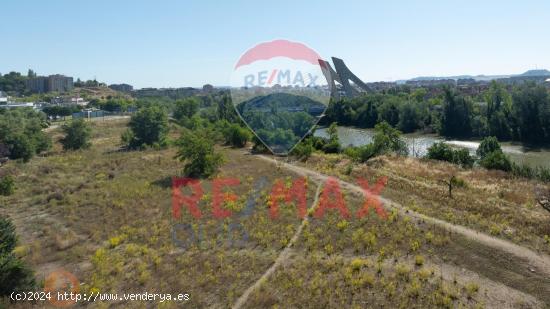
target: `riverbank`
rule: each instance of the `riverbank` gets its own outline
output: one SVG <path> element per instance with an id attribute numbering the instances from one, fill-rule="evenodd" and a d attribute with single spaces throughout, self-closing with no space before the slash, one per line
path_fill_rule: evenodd
<path id="1" fill-rule="evenodd" d="M 403 134 L 403 138 L 407 145 L 409 150 L 409 156 L 418 158 L 425 156 L 429 147 L 435 143 L 443 141 L 454 146 L 464 148 L 469 150 L 471 154 L 474 154 L 481 140 L 446 140 L 445 138 L 435 134 L 426 134 L 415 132 L 416 133 Z M 504 152 L 510 156 L 511 160 L 518 164 L 525 164 L 531 167 L 535 167 L 539 166 L 543 167 L 550 168 L 550 148 L 533 148 L 514 142 L 503 142 L 501 145 Z M 350 127 L 338 127 L 338 134 L 341 145 L 345 147 L 349 145 L 354 146 L 360 146 L 371 143 L 375 130 Z M 324 137 L 329 137 L 325 128 L 321 128 L 315 131 L 315 136 Z"/>

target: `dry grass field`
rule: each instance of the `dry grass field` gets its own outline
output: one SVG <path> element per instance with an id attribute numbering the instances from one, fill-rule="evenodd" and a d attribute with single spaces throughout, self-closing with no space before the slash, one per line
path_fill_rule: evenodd
<path id="1" fill-rule="evenodd" d="M 17 253 L 35 269 L 38 279 L 42 280 L 51 272 L 61 268 L 73 273 L 80 281 L 82 292 L 123 293 L 188 293 L 191 299 L 184 303 L 113 302 L 77 303 L 75 307 L 106 308 L 231 308 L 243 293 L 262 276 L 292 239 L 303 220 L 296 215 L 295 203 L 281 203 L 279 219 L 269 217 L 269 207 L 274 203 L 269 192 L 278 179 L 288 188 L 299 175 L 238 149 L 219 147 L 226 160 L 217 177 L 238 179 L 240 184 L 225 190 L 235 194 L 236 198 L 223 204 L 235 214 L 225 220 L 212 217 L 212 178 L 201 181 L 204 192 L 198 205 L 205 215 L 200 219 L 194 219 L 184 206 L 180 220 L 173 219 L 171 177 L 181 176 L 182 164 L 174 158 L 176 149 L 120 151 L 120 136 L 128 121 L 93 122 L 93 146 L 87 150 L 64 153 L 57 143 L 51 152 L 26 164 L 11 162 L 5 167 L 16 176 L 17 191 L 14 195 L 1 198 L 0 212 L 13 219 L 20 237 Z M 322 219 L 309 218 L 295 242 L 288 249 L 289 255 L 271 275 L 261 280 L 243 304 L 244 308 L 432 308 L 542 308 L 550 304 L 550 284 L 547 273 L 532 270 L 521 260 L 499 252 L 437 226 L 413 219 L 395 211 L 388 211 L 388 219 L 379 218 L 373 210 L 363 218 L 343 219 L 337 211 L 329 210 Z M 478 170 L 461 170 L 447 164 L 391 157 L 377 159 L 367 165 L 354 165 L 340 157 L 315 154 L 306 162 L 291 162 L 353 183 L 358 176 L 373 181 L 382 176 L 388 176 L 388 183 L 381 195 L 419 212 L 511 241 L 534 250 L 550 253 L 550 245 L 544 235 L 550 235 L 550 217 L 534 204 L 531 187 L 538 184 L 528 181 L 508 179 L 499 174 Z M 183 247 L 173 240 L 174 224 L 188 224 L 202 238 Z M 443 182 L 452 172 L 465 181 L 466 187 L 455 189 L 453 199 L 447 198 Z M 344 190 L 346 206 L 355 214 L 364 204 L 363 196 Z M 313 207 L 318 184 L 309 178 L 307 184 L 307 206 Z M 240 224 L 248 237 L 242 242 L 230 242 L 244 235 L 238 231 L 229 232 L 232 224 Z M 3 305 L 24 308 L 31 304 L 11 304 L 4 300 Z M 248 216 L 243 213 L 248 205 L 255 205 L 254 211 Z M 263 176 L 266 185 L 255 191 Z M 59 138 L 59 130 L 51 130 L 54 139 Z M 46 307 L 45 303 L 35 303 L 34 307 Z"/>

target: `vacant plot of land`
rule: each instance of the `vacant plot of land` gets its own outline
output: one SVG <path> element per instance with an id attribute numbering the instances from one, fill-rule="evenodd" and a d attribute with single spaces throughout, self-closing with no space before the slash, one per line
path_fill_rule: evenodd
<path id="1" fill-rule="evenodd" d="M 289 190 L 299 175 L 239 150 L 218 147 L 227 159 L 217 178 L 236 178 L 238 183 L 223 188 L 223 209 L 232 211 L 232 216 L 220 220 L 212 215 L 213 179 L 201 180 L 203 192 L 198 203 L 203 217 L 195 219 L 184 205 L 180 218 L 172 217 L 172 177 L 181 176 L 182 164 L 174 159 L 175 149 L 120 152 L 119 141 L 127 120 L 93 123 L 93 146 L 88 150 L 64 153 L 57 144 L 51 153 L 25 164 L 11 162 L 5 167 L 16 176 L 17 190 L 13 196 L 2 198 L 1 212 L 10 216 L 16 224 L 20 238 L 18 253 L 36 269 L 38 278 L 43 278 L 56 269 L 63 268 L 77 275 L 83 292 L 112 292 L 189 293 L 191 299 L 183 305 L 190 308 L 230 307 L 275 261 L 302 223 L 297 213 L 297 201 L 281 199 L 279 218 L 271 219 L 269 209 L 275 201 L 271 192 L 276 180 Z M 532 283 L 522 283 L 530 271 L 517 270 L 512 274 L 513 267 L 528 269 L 515 259 L 503 264 L 490 260 L 489 250 L 438 227 L 413 220 L 396 212 L 388 212 L 385 220 L 372 211 L 360 220 L 355 215 L 364 205 L 364 197 L 343 190 L 345 205 L 353 216 L 345 220 L 337 209 L 328 209 L 323 218 L 311 218 L 292 247 L 288 258 L 250 294 L 243 306 L 251 308 L 280 307 L 322 308 L 327 307 L 473 307 L 541 307 L 549 300 L 543 296 L 550 284 L 534 274 Z M 383 194 L 428 211 L 438 203 L 449 204 L 442 210 L 449 212 L 468 209 L 469 194 L 466 190 L 475 190 L 475 172 L 459 171 L 469 185 L 466 189 L 457 189 L 455 200 L 446 200 L 443 187 L 434 175 L 424 175 L 414 167 L 393 175 L 390 171 L 404 168 L 398 159 L 383 160 L 377 167 L 355 166 L 347 179 L 362 175 L 372 180 L 387 174 L 391 179 Z M 99 302 L 81 303 L 76 306 L 135 308 L 151 307 L 178 308 L 182 303 Z M 505 207 L 511 203 L 528 203 L 529 195 L 515 195 L 511 192 L 497 197 L 489 213 L 507 217 Z M 312 158 L 306 165 L 326 172 L 345 171 L 336 160 L 332 167 L 322 158 Z M 524 205 L 517 213 L 530 224 L 539 214 L 537 208 Z M 433 202 L 422 189 L 410 195 L 416 181 L 433 187 Z M 313 181 L 307 181 L 307 207 L 312 206 L 317 186 Z M 529 236 L 517 242 L 535 247 L 536 243 Z M 484 213 L 480 213 L 474 227 L 482 227 Z M 455 223 L 466 223 L 455 213 Z M 510 190 L 504 185 L 493 190 Z M 529 228 L 516 228 L 524 234 Z M 497 257 L 495 261 L 503 261 L 507 256 Z M 464 267 L 473 262 L 481 266 Z M 51 133 L 57 138 L 59 133 L 54 129 Z M 188 187 L 181 194 L 191 194 Z M 334 204 L 334 194 L 328 204 Z"/>
<path id="2" fill-rule="evenodd" d="M 367 164 L 354 164 L 342 156 L 316 154 L 305 163 L 296 163 L 330 175 L 335 175 L 344 179 L 353 181 L 359 177 L 365 178 L 372 182 L 383 176 L 388 177 L 388 182 L 383 192 L 384 196 L 418 212 L 453 223 L 469 227 L 494 236 L 499 237 L 530 248 L 541 253 L 550 254 L 550 214 L 537 204 L 535 198 L 535 187 L 549 188 L 550 186 L 531 180 L 513 178 L 505 173 L 497 171 L 487 171 L 483 169 L 463 169 L 448 163 L 435 161 L 396 157 L 385 157 L 373 159 Z M 448 182 L 453 175 L 464 181 L 462 186 L 453 188 L 453 197 L 449 197 Z"/>

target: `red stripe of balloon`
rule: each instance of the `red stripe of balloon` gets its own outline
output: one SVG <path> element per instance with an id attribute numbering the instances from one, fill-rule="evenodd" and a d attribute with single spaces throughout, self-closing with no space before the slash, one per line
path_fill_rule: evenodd
<path id="1" fill-rule="evenodd" d="M 286 40 L 275 40 L 270 42 L 261 43 L 250 49 L 242 55 L 235 67 L 235 69 L 239 68 L 240 66 L 247 65 L 260 60 L 268 60 L 275 57 L 285 57 L 296 60 L 304 60 L 314 65 L 319 65 L 320 56 L 315 51 L 303 44 Z"/>

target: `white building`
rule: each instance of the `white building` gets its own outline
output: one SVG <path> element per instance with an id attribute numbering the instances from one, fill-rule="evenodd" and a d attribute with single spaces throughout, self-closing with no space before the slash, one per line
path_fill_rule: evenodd
<path id="1" fill-rule="evenodd" d="M 16 103 L 4 104 L 0 104 L 0 108 L 12 108 L 25 107 L 29 107 L 35 109 L 37 109 L 36 108 L 33 102 L 27 102 L 23 103 Z"/>
<path id="2" fill-rule="evenodd" d="M 84 100 L 83 98 L 77 97 L 56 97 L 51 100 L 51 104 L 64 105 L 73 105 L 86 106 L 89 102 Z"/>
<path id="3" fill-rule="evenodd" d="M 71 98 L 70 100 L 70 104 L 82 106 L 86 106 L 89 102 L 84 100 L 83 98 Z"/>

